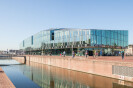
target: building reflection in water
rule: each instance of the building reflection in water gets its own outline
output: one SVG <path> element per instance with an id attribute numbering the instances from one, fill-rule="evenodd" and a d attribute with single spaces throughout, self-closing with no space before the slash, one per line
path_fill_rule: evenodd
<path id="1" fill-rule="evenodd" d="M 28 62 L 25 64 L 30 66 L 24 66 L 26 67 L 20 66 L 20 70 L 24 72 L 24 76 L 25 75 L 39 85 L 40 87 L 45 88 L 132 88 L 133 84 L 132 82 L 128 82 L 124 81 L 121 83 L 121 81 L 116 79 L 113 79 L 105 77 L 89 74 L 75 71 L 65 69 L 51 66 L 46 65 L 32 62 Z"/>

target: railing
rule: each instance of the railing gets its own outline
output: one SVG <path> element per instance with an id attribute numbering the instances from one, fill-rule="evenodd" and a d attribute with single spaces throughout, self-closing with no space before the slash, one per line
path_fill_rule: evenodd
<path id="1" fill-rule="evenodd" d="M 132 74 L 133 70 L 133 67 L 122 66 L 118 66 L 114 65 L 112 67 L 112 74 L 124 76 L 133 77 L 133 72 Z"/>
<path id="2" fill-rule="evenodd" d="M 2 54 L 1 56 L 0 54 L 0 59 L 11 59 L 13 57 L 11 56 L 15 56 L 17 55 L 7 54 Z"/>

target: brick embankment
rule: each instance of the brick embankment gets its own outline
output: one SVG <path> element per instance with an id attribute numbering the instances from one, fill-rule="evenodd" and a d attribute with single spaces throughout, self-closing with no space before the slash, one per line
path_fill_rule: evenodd
<path id="1" fill-rule="evenodd" d="M 77 56 L 74 58 L 73 58 L 70 56 L 63 57 L 59 56 L 42 56 L 32 55 L 28 56 L 27 54 L 26 59 L 26 63 L 34 62 L 38 63 L 45 64 L 58 67 L 64 68 L 77 71 L 88 73 L 104 76 L 123 80 L 132 81 L 133 83 L 133 57 L 125 57 L 123 61 L 120 56 L 107 56 L 103 57 L 103 56 L 95 58 L 91 57 L 91 56 L 87 58 L 86 58 L 83 56 Z M 18 61 L 22 62 L 24 61 L 24 57 L 13 57 L 13 59 L 20 60 Z"/>
<path id="2" fill-rule="evenodd" d="M 16 88 L 7 76 L 4 72 L 0 66 L 0 88 Z"/>

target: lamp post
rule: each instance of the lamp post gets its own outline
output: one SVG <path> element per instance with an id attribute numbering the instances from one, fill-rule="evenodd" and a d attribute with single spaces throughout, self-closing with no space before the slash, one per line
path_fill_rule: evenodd
<path id="1" fill-rule="evenodd" d="M 73 53 L 73 44 L 72 46 L 72 55 Z"/>
<path id="2" fill-rule="evenodd" d="M 30 49 L 30 56 L 31 54 L 31 47 Z"/>
<path id="3" fill-rule="evenodd" d="M 42 56 L 43 54 L 43 46 L 42 48 Z"/>

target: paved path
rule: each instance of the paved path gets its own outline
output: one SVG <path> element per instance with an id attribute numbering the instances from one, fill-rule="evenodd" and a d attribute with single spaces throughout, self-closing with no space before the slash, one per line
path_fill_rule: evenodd
<path id="1" fill-rule="evenodd" d="M 125 56 L 123 61 L 121 56 L 100 56 L 93 58 L 95 57 L 90 56 L 86 58 L 83 56 L 81 56 L 77 57 L 79 56 L 75 57 L 74 59 L 86 60 L 90 60 L 94 61 L 93 60 L 101 61 L 105 61 L 109 62 L 107 61 L 116 62 L 129 63 L 133 63 L 133 56 Z"/>
<path id="2" fill-rule="evenodd" d="M 4 72 L 0 66 L 0 88 L 16 88 L 7 76 Z"/>
<path id="3" fill-rule="evenodd" d="M 86 58 L 85 56 L 76 56 L 73 58 L 71 57 L 73 56 L 64 56 L 66 57 L 60 56 L 53 56 L 55 55 L 51 56 L 47 56 L 37 55 L 28 55 L 26 56 L 30 56 L 34 57 L 32 56 L 37 57 L 44 57 L 55 58 L 59 58 L 64 59 L 62 58 L 67 59 L 74 59 L 77 60 L 75 59 L 86 60 L 91 60 L 104 61 L 108 61 L 121 62 L 133 63 L 133 56 L 124 56 L 124 60 L 123 61 L 121 56 L 99 56 L 94 58 L 93 56 L 90 56 Z"/>
<path id="4" fill-rule="evenodd" d="M 96 58 L 90 57 L 90 59 L 95 60 L 95 59 L 98 60 L 110 61 L 121 62 L 132 62 L 133 64 L 133 56 L 125 56 L 123 61 L 121 56 L 100 56 Z"/>
<path id="5" fill-rule="evenodd" d="M 108 61 L 112 61 L 125 62 L 133 62 L 133 56 L 125 56 L 123 61 L 121 56 L 99 56 L 94 58 L 93 56 L 90 56 L 86 58 L 85 56 L 75 56 L 75 58 L 73 58 L 69 56 L 65 57 L 66 58 L 79 59 L 83 60 L 81 59 L 86 60 L 101 60 Z"/>

